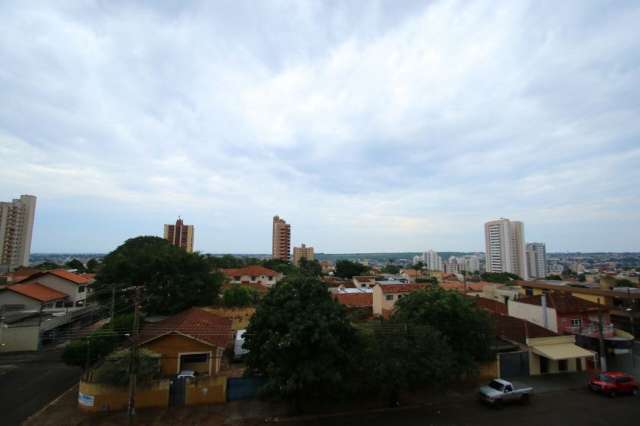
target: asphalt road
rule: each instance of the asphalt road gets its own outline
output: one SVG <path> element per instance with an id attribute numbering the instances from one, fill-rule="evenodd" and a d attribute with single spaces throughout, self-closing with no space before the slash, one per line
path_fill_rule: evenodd
<path id="1" fill-rule="evenodd" d="M 471 399 L 430 407 L 394 409 L 386 412 L 361 415 L 337 416 L 320 419 L 286 423 L 290 425 L 321 426 L 351 425 L 358 426 L 420 425 L 418 426 L 435 425 L 449 426 L 458 425 L 506 425 L 531 426 L 612 425 L 620 426 L 640 424 L 640 397 L 621 396 L 614 399 L 591 393 L 585 389 L 558 391 L 535 395 L 529 405 L 512 405 L 499 409 L 491 408 Z"/>
<path id="2" fill-rule="evenodd" d="M 34 353 L 6 354 L 0 355 L 0 407 L 1 419 L 0 423 L 4 426 L 17 425 L 46 405 L 79 381 L 81 373 L 81 368 L 67 366 L 60 360 L 61 350 Z"/>

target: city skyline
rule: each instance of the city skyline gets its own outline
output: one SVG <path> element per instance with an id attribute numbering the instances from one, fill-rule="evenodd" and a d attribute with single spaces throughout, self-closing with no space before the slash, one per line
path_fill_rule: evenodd
<path id="1" fill-rule="evenodd" d="M 292 245 L 308 242 L 325 253 L 423 251 L 427 246 L 442 251 L 483 251 L 482 223 L 495 217 L 515 217 L 527 224 L 527 240 L 545 242 L 547 251 L 640 251 L 640 179 L 638 139 L 640 39 L 636 36 L 640 10 L 638 2 L 590 3 L 575 1 L 556 3 L 513 1 L 496 6 L 494 2 L 379 2 L 364 8 L 356 3 L 239 3 L 225 7 L 193 2 L 128 4 L 82 2 L 27 4 L 13 2 L 0 4 L 0 54 L 7 66 L 0 80 L 0 199 L 11 199 L 17 194 L 33 194 L 39 197 L 31 252 L 109 252 L 128 238 L 156 234 L 179 213 L 198 228 L 197 249 L 202 252 L 269 253 L 270 219 L 276 211 L 295 226 Z"/>

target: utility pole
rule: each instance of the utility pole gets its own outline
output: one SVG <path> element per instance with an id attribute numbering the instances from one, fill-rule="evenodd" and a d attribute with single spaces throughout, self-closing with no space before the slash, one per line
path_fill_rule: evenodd
<path id="1" fill-rule="evenodd" d="M 129 377 L 129 390 L 128 413 L 128 423 L 131 425 L 133 421 L 133 416 L 135 416 L 135 397 L 138 361 L 138 340 L 139 316 L 140 294 L 141 286 L 135 286 L 134 317 L 132 335 L 133 344 L 130 350 Z"/>
<path id="2" fill-rule="evenodd" d="M 602 310 L 599 305 L 598 310 L 598 317 L 599 339 L 599 344 L 600 370 L 605 373 L 607 370 L 605 349 L 603 333 Z M 597 301 L 600 306 L 600 300 L 598 297 Z"/>

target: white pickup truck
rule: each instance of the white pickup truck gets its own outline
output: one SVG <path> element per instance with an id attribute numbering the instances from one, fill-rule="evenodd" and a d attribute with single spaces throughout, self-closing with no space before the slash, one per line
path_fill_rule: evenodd
<path id="1" fill-rule="evenodd" d="M 483 402 L 496 406 L 501 406 L 504 402 L 519 401 L 525 403 L 529 401 L 529 398 L 534 388 L 523 385 L 514 383 L 501 379 L 494 379 L 488 385 L 480 387 L 478 397 Z"/>

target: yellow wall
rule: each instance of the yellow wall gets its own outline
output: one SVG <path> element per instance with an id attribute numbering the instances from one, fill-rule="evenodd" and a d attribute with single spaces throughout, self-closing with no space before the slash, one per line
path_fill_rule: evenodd
<path id="1" fill-rule="evenodd" d="M 211 363 L 212 369 L 211 374 L 215 374 L 219 368 L 219 360 L 217 357 L 217 348 L 197 341 L 181 335 L 171 334 L 159 338 L 142 345 L 142 347 L 162 355 L 161 366 L 163 375 L 174 375 L 178 373 L 179 357 L 179 353 L 200 352 L 211 352 Z M 208 373 L 208 365 L 205 370 L 198 372 Z"/>
<path id="2" fill-rule="evenodd" d="M 82 394 L 92 396 L 94 400 L 93 406 L 87 406 L 79 403 L 78 405 L 81 410 L 90 412 L 105 411 L 114 411 L 126 409 L 128 405 L 128 387 L 124 386 L 120 387 L 93 383 L 88 383 L 81 381 L 79 385 L 79 392 Z M 136 408 L 152 407 L 164 407 L 168 406 L 169 394 L 169 380 L 160 380 L 148 386 L 138 386 L 136 390 L 135 399 L 135 404 Z"/>
<path id="3" fill-rule="evenodd" d="M 226 402 L 226 393 L 227 377 L 223 376 L 217 377 L 210 377 L 199 379 L 187 384 L 186 389 L 186 405 L 210 404 Z"/>
<path id="4" fill-rule="evenodd" d="M 486 362 L 479 364 L 479 371 L 478 378 L 482 381 L 493 379 L 500 376 L 499 375 L 498 363 L 497 358 L 495 360 Z"/>
<path id="5" fill-rule="evenodd" d="M 594 295 L 579 293 L 575 292 L 577 293 L 572 293 L 573 296 L 595 303 L 606 305 L 606 298 L 602 296 L 598 296 Z"/>

